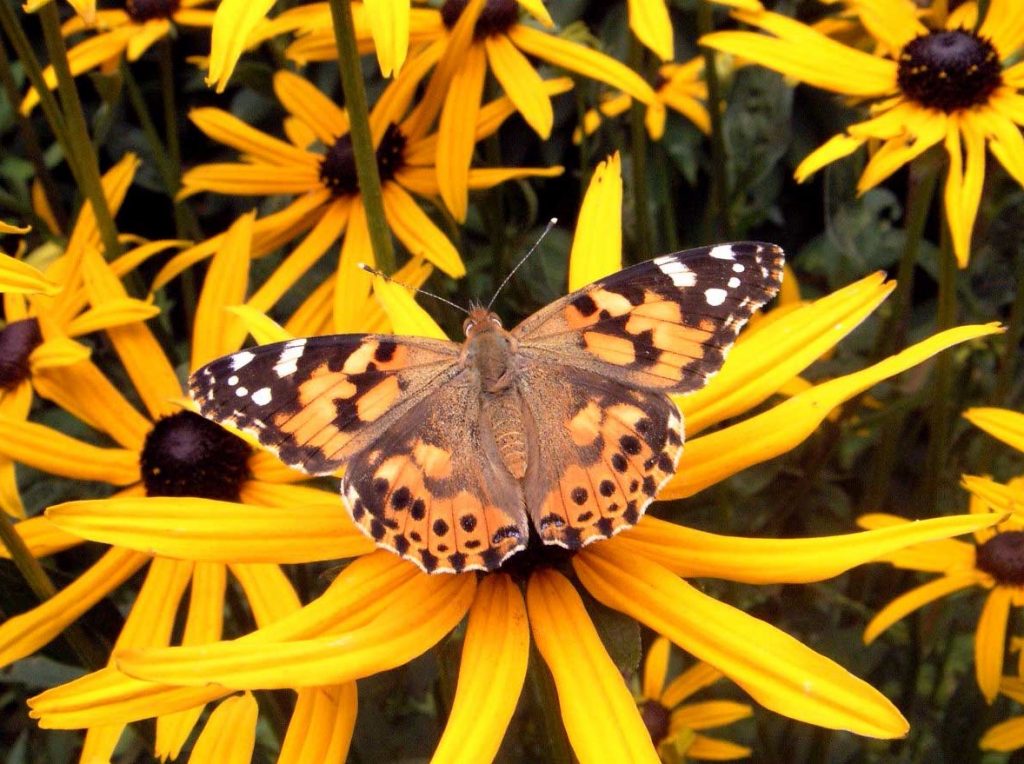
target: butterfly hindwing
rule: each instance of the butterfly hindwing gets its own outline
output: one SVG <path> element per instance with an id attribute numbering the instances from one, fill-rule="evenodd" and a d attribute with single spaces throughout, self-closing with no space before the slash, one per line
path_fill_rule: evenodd
<path id="1" fill-rule="evenodd" d="M 458 345 L 434 340 L 383 335 L 337 335 L 294 340 L 251 348 L 218 359 L 194 372 L 190 379 L 190 392 L 204 416 L 254 436 L 286 464 L 311 474 L 331 474 L 411 405 L 429 393 L 433 387 L 457 372 Z"/>
<path id="2" fill-rule="evenodd" d="M 581 365 L 597 374 L 609 376 L 632 386 L 678 393 L 696 391 L 721 367 L 726 352 L 749 317 L 776 294 L 781 283 L 783 254 L 776 245 L 745 242 L 693 249 L 656 258 L 614 273 L 561 299 L 528 318 L 512 332 L 522 344 L 570 365 Z"/>

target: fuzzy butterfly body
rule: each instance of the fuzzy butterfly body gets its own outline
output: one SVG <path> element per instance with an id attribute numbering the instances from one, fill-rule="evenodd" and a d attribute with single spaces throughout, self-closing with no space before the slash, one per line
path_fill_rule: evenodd
<path id="1" fill-rule="evenodd" d="M 777 293 L 782 277 L 783 252 L 776 245 L 746 242 L 676 252 L 627 268 L 553 302 L 511 330 L 504 330 L 496 314 L 474 307 L 465 323 L 465 343 L 385 335 L 325 336 L 255 347 L 216 360 L 192 374 L 190 389 L 204 416 L 253 435 L 287 464 L 311 474 L 330 474 L 345 468 L 340 492 L 353 521 L 376 542 L 432 573 L 495 569 L 527 545 L 532 530 L 543 543 L 576 549 L 636 525 L 661 486 L 674 474 L 683 445 L 683 419 L 667 393 L 695 392 L 721 367 L 726 353 L 749 316 Z"/>

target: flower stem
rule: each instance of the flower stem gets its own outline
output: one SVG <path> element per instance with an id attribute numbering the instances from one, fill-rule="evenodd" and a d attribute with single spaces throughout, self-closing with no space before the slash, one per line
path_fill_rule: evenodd
<path id="1" fill-rule="evenodd" d="M 387 275 L 397 270 L 390 232 L 385 215 L 379 175 L 369 122 L 369 112 L 362 78 L 361 61 L 356 44 L 351 5 L 351 0 L 329 0 L 338 56 L 338 64 L 349 122 L 357 176 L 368 225 L 371 244 L 377 267 Z"/>
<path id="2" fill-rule="evenodd" d="M 647 134 L 644 122 L 645 106 L 634 99 L 630 107 L 630 130 L 632 165 L 632 185 L 636 235 L 637 259 L 642 261 L 653 257 L 653 246 L 650 215 L 650 206 L 647 183 Z M 645 56 L 644 47 L 634 38 L 630 39 L 630 67 L 642 75 L 645 69 Z"/>
<path id="3" fill-rule="evenodd" d="M 722 115 L 722 103 L 721 88 L 716 65 L 716 51 L 709 48 L 702 48 L 705 78 L 708 90 L 707 108 L 710 115 L 712 159 L 712 184 L 713 214 L 711 218 L 716 223 L 714 233 L 716 238 L 733 239 L 733 228 L 730 216 L 730 212 L 726 148 Z M 713 19 L 713 8 L 710 0 L 701 0 L 698 5 L 697 12 L 698 35 L 702 36 L 714 32 Z"/>
<path id="4" fill-rule="evenodd" d="M 5 513 L 0 510 L 0 542 L 8 551 L 12 561 L 26 583 L 39 600 L 43 602 L 53 597 L 57 592 L 52 582 L 39 562 L 33 555 Z M 97 670 L 105 664 L 105 659 L 100 648 L 89 638 L 84 630 L 76 624 L 71 624 L 63 630 L 63 635 L 84 666 L 92 670 Z"/>
<path id="5" fill-rule="evenodd" d="M 1019 347 L 1024 337 L 1024 260 L 1017 258 L 1015 282 L 1017 286 L 1015 297 L 1011 308 L 1006 330 L 1002 338 L 1003 350 L 998 362 L 996 380 L 993 397 L 994 405 L 1008 405 L 1009 400 L 1020 363 Z"/>
<path id="6" fill-rule="evenodd" d="M 65 154 L 77 156 L 79 172 L 76 180 L 83 194 L 92 207 L 107 259 L 115 259 L 121 251 L 116 227 L 102 186 L 96 153 L 90 138 L 83 110 L 69 65 L 65 43 L 60 28 L 58 12 L 53 2 L 42 7 L 39 13 L 50 58 L 57 78 L 58 94 L 66 122 L 68 143 L 65 147 Z"/>
<path id="7" fill-rule="evenodd" d="M 33 166 L 36 178 L 39 182 L 51 211 L 55 217 L 57 224 L 62 228 L 66 225 L 66 221 L 58 192 L 46 163 L 38 137 L 30 121 L 17 110 L 12 108 L 14 118 L 17 123 L 27 157 Z M 12 107 L 20 102 L 18 88 L 11 71 L 10 61 L 4 46 L 0 44 L 0 84 Z"/>

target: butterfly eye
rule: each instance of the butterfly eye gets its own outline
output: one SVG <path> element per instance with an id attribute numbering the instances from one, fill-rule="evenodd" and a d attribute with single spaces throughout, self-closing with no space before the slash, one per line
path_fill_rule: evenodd
<path id="1" fill-rule="evenodd" d="M 498 316 L 491 314 L 488 318 L 491 323 L 500 328 L 502 327 L 502 323 L 500 318 Z"/>
<path id="2" fill-rule="evenodd" d="M 475 327 L 476 321 L 468 317 L 464 322 L 463 327 L 463 331 L 466 336 Z"/>

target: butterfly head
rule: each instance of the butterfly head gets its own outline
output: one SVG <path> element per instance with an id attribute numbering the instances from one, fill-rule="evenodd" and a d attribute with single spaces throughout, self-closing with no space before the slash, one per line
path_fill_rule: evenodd
<path id="1" fill-rule="evenodd" d="M 477 305 L 472 305 L 469 311 L 469 314 L 463 324 L 463 328 L 464 334 L 467 340 L 487 332 L 496 331 L 504 331 L 500 317 L 483 306 Z"/>

